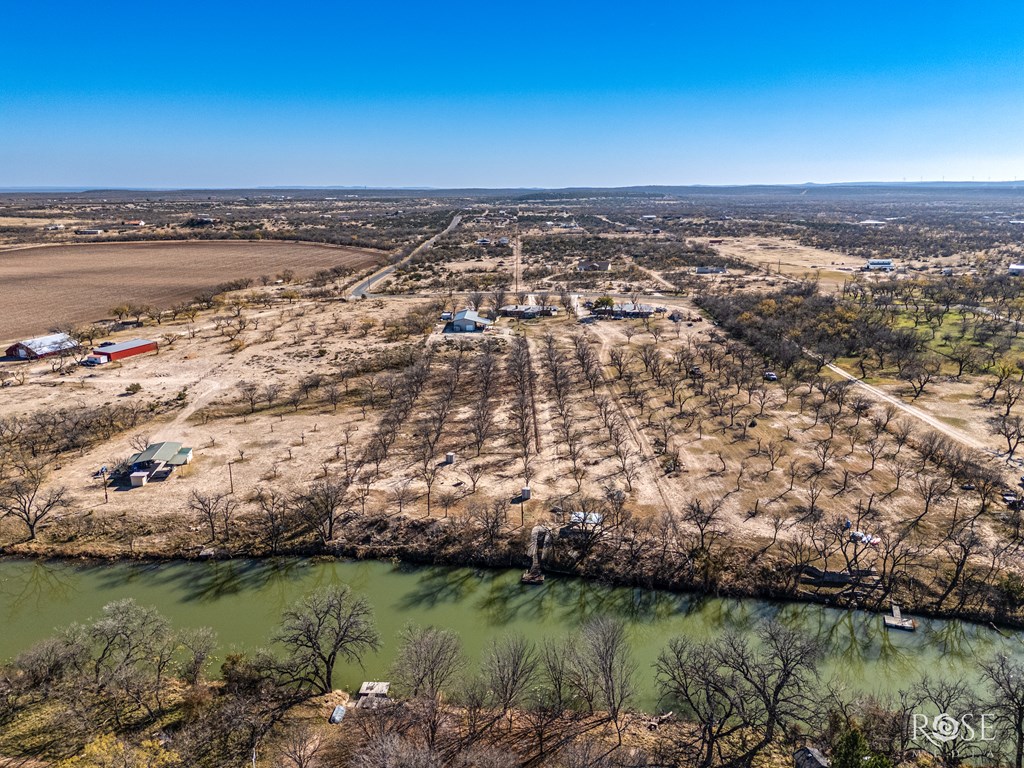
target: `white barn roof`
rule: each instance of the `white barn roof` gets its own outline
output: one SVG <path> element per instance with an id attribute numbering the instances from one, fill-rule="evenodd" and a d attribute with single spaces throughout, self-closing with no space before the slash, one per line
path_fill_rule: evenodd
<path id="1" fill-rule="evenodd" d="M 29 349 L 38 356 L 57 353 L 63 350 L 73 349 L 79 346 L 78 342 L 65 333 L 58 333 L 24 340 L 17 343 Z"/>

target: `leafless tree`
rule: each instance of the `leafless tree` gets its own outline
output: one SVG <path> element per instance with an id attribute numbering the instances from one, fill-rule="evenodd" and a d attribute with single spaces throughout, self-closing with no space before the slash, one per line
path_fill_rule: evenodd
<path id="1" fill-rule="evenodd" d="M 467 465 L 464 471 L 470 483 L 471 488 L 470 493 L 475 495 L 478 483 L 486 471 L 486 467 L 481 463 Z"/>
<path id="2" fill-rule="evenodd" d="M 327 693 L 333 690 L 334 670 L 339 658 L 358 664 L 364 655 L 379 648 L 380 639 L 374 623 L 370 605 L 364 598 L 354 596 L 346 585 L 333 585 L 310 593 L 284 612 L 276 640 L 286 648 L 288 655 L 284 665 L 285 673 L 291 684 L 314 695 Z"/>
<path id="3" fill-rule="evenodd" d="M 293 499 L 291 505 L 299 519 L 305 523 L 308 528 L 316 534 L 322 544 L 326 545 L 334 539 L 337 520 L 340 512 L 346 505 L 346 499 L 349 483 L 347 479 L 324 478 L 311 483 L 306 491 L 298 494 Z"/>
<path id="4" fill-rule="evenodd" d="M 0 485 L 0 518 L 9 517 L 19 520 L 25 525 L 29 539 L 35 539 L 39 525 L 59 511 L 70 507 L 70 499 L 66 488 L 61 486 L 43 491 L 45 476 L 41 470 L 29 469 L 22 474 Z"/>
<path id="5" fill-rule="evenodd" d="M 397 506 L 399 515 L 403 513 L 405 504 L 411 501 L 414 495 L 411 488 L 411 482 L 408 478 L 400 481 L 389 491 L 391 498 Z"/>
<path id="6" fill-rule="evenodd" d="M 253 498 L 259 510 L 259 516 L 261 524 L 261 530 L 266 536 L 271 556 L 277 554 L 284 539 L 290 528 L 288 500 L 285 494 L 275 490 L 257 487 L 254 492 Z"/>
<path id="7" fill-rule="evenodd" d="M 237 387 L 243 400 L 248 404 L 250 413 L 254 413 L 261 398 L 261 392 L 259 386 L 255 383 L 248 381 L 238 383 Z"/>
<path id="8" fill-rule="evenodd" d="M 263 386 L 262 393 L 262 397 L 266 402 L 268 408 L 272 408 L 274 404 L 280 396 L 282 389 L 281 385 L 275 382 L 269 382 Z"/>
<path id="9" fill-rule="evenodd" d="M 672 743 L 678 763 L 705 768 L 748 765 L 780 739 L 811 721 L 815 703 L 813 687 L 821 651 L 817 643 L 775 622 L 768 622 L 758 628 L 758 647 L 732 632 L 721 639 L 698 643 L 687 638 L 674 638 L 660 656 L 656 666 L 663 702 L 695 721 L 696 727 L 680 731 Z"/>
<path id="10" fill-rule="evenodd" d="M 538 658 L 534 646 L 518 634 L 512 634 L 493 641 L 485 654 L 483 666 L 483 673 L 496 702 L 504 715 L 508 716 L 508 725 L 510 731 L 513 723 L 512 716 L 513 711 L 522 705 L 526 693 L 532 685 L 538 666 Z"/>
<path id="11" fill-rule="evenodd" d="M 461 642 L 457 634 L 451 631 L 432 627 L 423 628 L 408 624 L 401 632 L 399 638 L 399 649 L 391 673 L 397 688 L 411 698 L 417 706 L 417 715 L 422 725 L 427 746 L 433 747 L 439 735 L 444 715 L 441 700 L 445 692 L 451 689 L 464 664 Z"/>
<path id="12" fill-rule="evenodd" d="M 231 522 L 238 502 L 226 493 L 203 493 L 194 489 L 190 494 L 188 504 L 189 510 L 198 514 L 208 527 L 209 531 L 209 540 L 213 542 L 221 540 L 227 543 L 230 539 Z M 218 525 L 223 526 L 223 536 L 218 536 Z"/>
<path id="13" fill-rule="evenodd" d="M 592 692 L 596 699 L 596 707 L 607 714 L 616 731 L 620 747 L 624 730 L 623 716 L 637 692 L 635 680 L 637 669 L 630 650 L 624 624 L 620 620 L 602 616 L 588 621 L 581 629 L 570 660 L 573 677 L 581 692 Z"/>
<path id="14" fill-rule="evenodd" d="M 307 724 L 296 724 L 287 728 L 277 747 L 279 762 L 283 767 L 302 768 L 314 768 L 321 764 L 321 758 L 324 746 L 322 734 Z"/>

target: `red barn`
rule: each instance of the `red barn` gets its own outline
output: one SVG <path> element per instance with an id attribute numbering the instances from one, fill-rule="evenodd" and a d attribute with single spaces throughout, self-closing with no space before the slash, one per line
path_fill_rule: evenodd
<path id="1" fill-rule="evenodd" d="M 6 349 L 5 356 L 31 360 L 53 356 L 72 351 L 79 347 L 79 343 L 64 332 L 26 340 L 18 342 Z"/>
<path id="2" fill-rule="evenodd" d="M 98 358 L 105 358 L 104 362 L 110 362 L 149 352 L 159 350 L 156 341 L 141 339 L 133 339 L 128 341 L 102 346 L 93 350 L 92 356 Z"/>

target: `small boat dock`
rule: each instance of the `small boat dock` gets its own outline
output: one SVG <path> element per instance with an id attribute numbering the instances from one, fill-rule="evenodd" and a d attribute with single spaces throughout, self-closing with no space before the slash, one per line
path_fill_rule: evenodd
<path id="1" fill-rule="evenodd" d="M 527 554 L 531 559 L 531 567 L 521 575 L 521 583 L 535 585 L 543 585 L 545 577 L 542 569 L 541 560 L 545 553 L 545 549 L 548 544 L 550 533 L 547 528 L 541 525 L 537 525 L 532 529 L 530 537 L 530 543 Z"/>
<path id="2" fill-rule="evenodd" d="M 915 620 L 910 618 L 904 618 L 898 604 L 892 603 L 892 614 L 883 616 L 884 626 L 890 629 L 897 629 L 907 631 L 913 631 L 917 629 L 917 624 Z"/>

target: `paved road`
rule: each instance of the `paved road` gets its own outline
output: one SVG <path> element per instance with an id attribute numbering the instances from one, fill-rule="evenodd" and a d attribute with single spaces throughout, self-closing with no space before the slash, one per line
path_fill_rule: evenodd
<path id="1" fill-rule="evenodd" d="M 354 298 L 361 298 L 370 293 L 372 287 L 379 282 L 390 275 L 400 266 L 404 265 L 415 256 L 431 246 L 438 238 L 450 232 L 458 226 L 462 218 L 461 214 L 456 214 L 446 229 L 421 244 L 406 257 L 397 263 L 382 269 L 376 272 L 353 287 L 350 296 Z"/>

